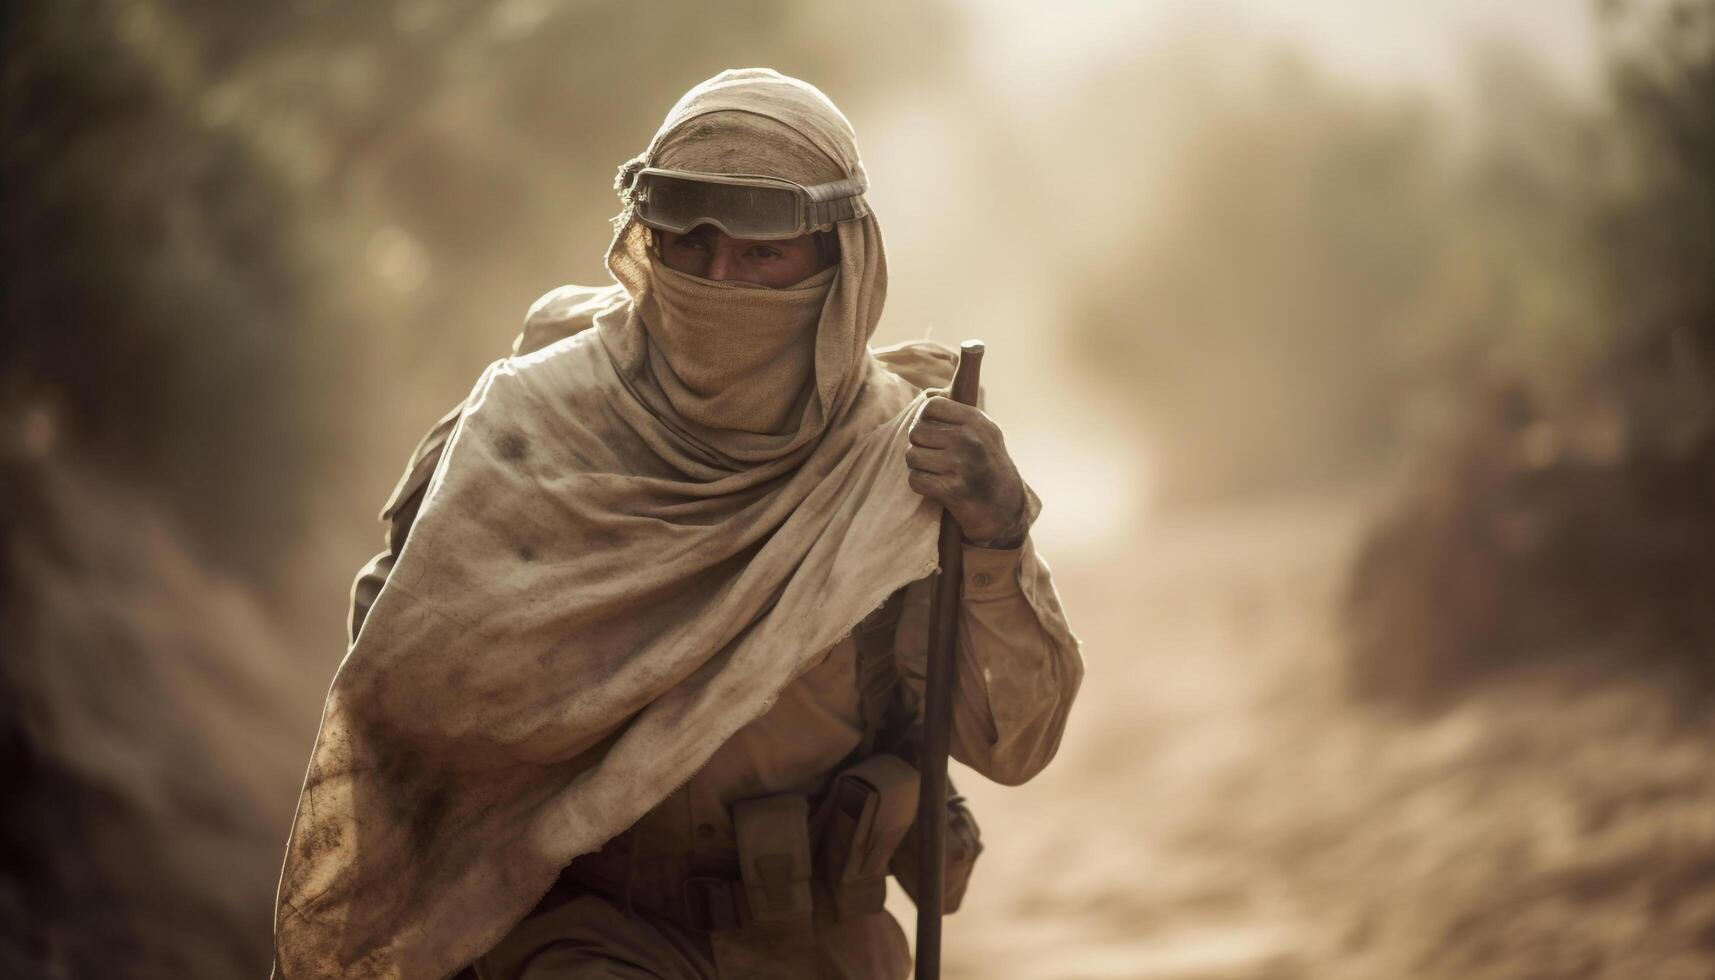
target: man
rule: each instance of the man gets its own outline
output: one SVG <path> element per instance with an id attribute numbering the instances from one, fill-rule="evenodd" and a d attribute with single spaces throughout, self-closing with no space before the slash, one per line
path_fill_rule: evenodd
<path id="1" fill-rule="evenodd" d="M 1036 508 L 991 419 L 925 390 L 950 378 L 951 354 L 927 344 L 870 352 L 885 293 L 885 260 L 849 123 L 817 89 L 764 69 L 725 72 L 688 92 L 618 182 L 625 208 L 607 257 L 614 287 L 562 287 L 535 304 L 511 357 L 490 367 L 466 403 L 425 438 L 387 510 L 389 545 L 354 586 L 353 645 L 333 685 L 289 844 L 276 919 L 277 968 L 284 977 L 444 977 L 471 963 L 482 978 L 904 977 L 910 965 L 901 931 L 880 906 L 883 876 L 916 801 L 909 740 L 921 693 L 938 506 L 951 510 L 967 536 L 953 755 L 1005 784 L 1027 780 L 1053 757 L 1083 667 L 1028 529 Z M 949 823 L 974 857 L 974 829 L 955 805 Z M 893 867 L 912 885 L 903 850 Z"/>

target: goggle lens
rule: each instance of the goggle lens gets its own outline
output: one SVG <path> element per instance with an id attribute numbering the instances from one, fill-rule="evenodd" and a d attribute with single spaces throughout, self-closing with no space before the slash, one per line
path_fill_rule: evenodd
<path id="1" fill-rule="evenodd" d="M 775 239 L 790 238 L 802 233 L 798 193 L 788 188 L 710 182 L 686 179 L 660 174 L 645 174 L 638 181 L 637 217 L 648 226 L 677 233 L 687 232 L 704 223 L 712 224 L 733 237 L 744 239 Z"/>

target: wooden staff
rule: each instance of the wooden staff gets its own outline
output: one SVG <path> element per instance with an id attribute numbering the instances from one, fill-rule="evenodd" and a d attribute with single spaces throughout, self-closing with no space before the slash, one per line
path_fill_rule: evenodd
<path id="1" fill-rule="evenodd" d="M 963 534 L 951 512 L 942 511 L 939 538 L 939 574 L 931 601 L 922 744 L 920 761 L 921 777 L 917 829 L 919 837 L 917 906 L 916 980 L 938 980 L 940 973 L 941 931 L 944 891 L 947 776 L 952 708 L 956 677 L 955 661 L 962 571 Z M 974 406 L 977 400 L 981 361 L 985 350 L 983 342 L 970 339 L 961 344 L 960 357 L 950 391 L 952 400 Z"/>

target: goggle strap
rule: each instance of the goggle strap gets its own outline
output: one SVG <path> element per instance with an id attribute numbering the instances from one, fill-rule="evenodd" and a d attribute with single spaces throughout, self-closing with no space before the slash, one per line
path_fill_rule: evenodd
<path id="1" fill-rule="evenodd" d="M 805 209 L 805 224 L 813 227 L 838 223 L 842 221 L 865 216 L 869 213 L 864 197 L 860 194 L 855 196 L 839 198 L 833 200 L 808 202 Z"/>

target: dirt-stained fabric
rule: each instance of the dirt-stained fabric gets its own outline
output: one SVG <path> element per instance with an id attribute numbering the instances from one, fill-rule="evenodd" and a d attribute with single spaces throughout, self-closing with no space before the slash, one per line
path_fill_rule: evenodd
<path id="1" fill-rule="evenodd" d="M 286 977 L 445 977 L 484 951 L 533 906 L 565 864 L 622 831 L 692 775 L 733 732 L 761 715 L 796 674 L 894 591 L 934 569 L 937 510 L 908 488 L 902 458 L 920 390 L 882 367 L 867 351 L 885 297 L 886 265 L 874 217 L 838 225 L 841 258 L 816 325 L 813 378 L 773 380 L 804 387 L 788 420 L 763 432 L 717 428 L 678 413 L 672 385 L 657 374 L 650 332 L 641 315 L 650 287 L 646 233 L 623 215 L 608 261 L 620 289 L 590 294 L 591 329 L 491 366 L 474 388 L 432 480 L 413 531 L 332 685 L 288 846 L 276 917 L 277 965 Z M 666 118 L 652 153 L 685 121 L 734 110 L 777 121 L 849 176 L 862 171 L 849 125 L 819 91 L 768 71 L 728 72 L 693 90 Z"/>

